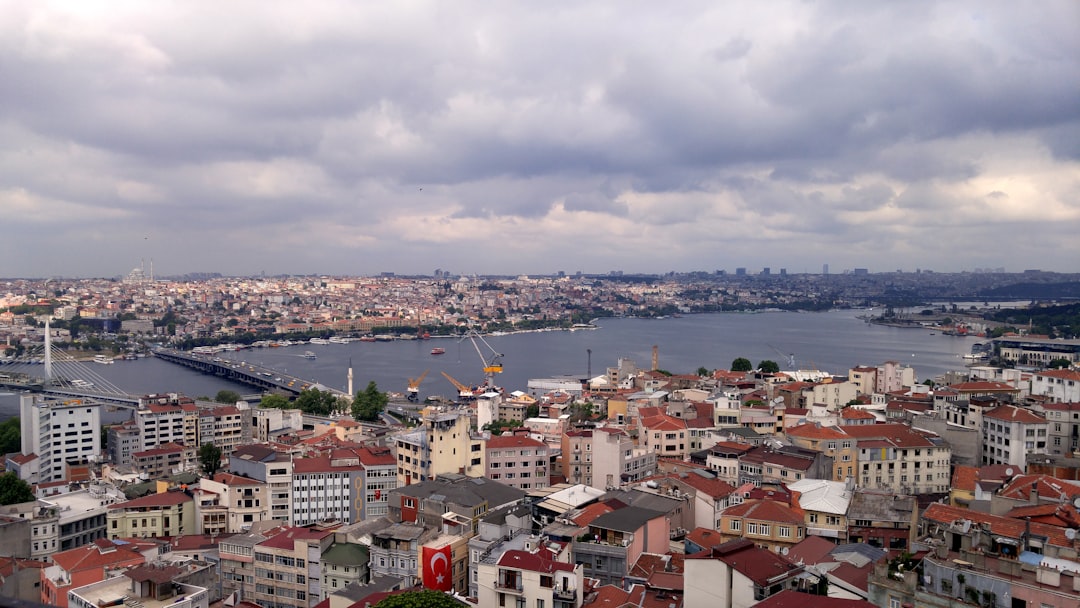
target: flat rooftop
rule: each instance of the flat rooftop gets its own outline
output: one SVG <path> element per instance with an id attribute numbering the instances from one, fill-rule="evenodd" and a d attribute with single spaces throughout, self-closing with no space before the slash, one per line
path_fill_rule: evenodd
<path id="1" fill-rule="evenodd" d="M 152 597 L 142 597 L 134 598 L 135 594 L 132 591 L 132 580 L 125 576 L 118 576 L 101 582 L 81 587 L 72 591 L 91 605 L 108 605 L 126 596 L 131 596 L 138 601 L 143 608 L 163 608 L 177 605 L 179 597 L 189 598 L 196 593 L 200 592 L 207 593 L 205 588 L 181 584 L 179 592 L 163 600 L 157 600 Z M 186 604 L 180 602 L 181 607 Z"/>

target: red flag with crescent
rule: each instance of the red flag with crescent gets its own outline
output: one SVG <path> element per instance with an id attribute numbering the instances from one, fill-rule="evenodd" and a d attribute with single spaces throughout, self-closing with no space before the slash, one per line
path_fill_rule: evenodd
<path id="1" fill-rule="evenodd" d="M 450 544 L 440 548 L 422 547 L 422 583 L 425 588 L 440 591 L 449 591 L 453 589 L 452 563 L 452 556 Z"/>

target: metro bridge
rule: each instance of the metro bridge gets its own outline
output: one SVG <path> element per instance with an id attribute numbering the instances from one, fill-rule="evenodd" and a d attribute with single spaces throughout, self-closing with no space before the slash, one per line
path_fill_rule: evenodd
<path id="1" fill-rule="evenodd" d="M 351 398 L 347 393 L 270 368 L 251 363 L 224 359 L 213 356 L 185 352 L 172 349 L 159 348 L 152 351 L 155 356 L 169 362 L 185 366 L 207 374 L 215 375 L 268 392 L 274 392 L 294 396 L 298 395 L 304 390 L 313 388 L 339 396 Z"/>

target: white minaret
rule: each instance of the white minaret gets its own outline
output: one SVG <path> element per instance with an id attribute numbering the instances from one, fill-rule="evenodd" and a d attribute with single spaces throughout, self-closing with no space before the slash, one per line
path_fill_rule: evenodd
<path id="1" fill-rule="evenodd" d="M 50 319 L 48 316 L 45 323 L 44 354 L 45 375 L 47 380 L 53 380 L 52 365 L 51 331 L 50 324 Z"/>
<path id="2" fill-rule="evenodd" d="M 355 397 L 353 379 L 353 371 L 351 357 L 349 360 L 349 366 L 347 376 L 347 392 L 351 400 Z"/>

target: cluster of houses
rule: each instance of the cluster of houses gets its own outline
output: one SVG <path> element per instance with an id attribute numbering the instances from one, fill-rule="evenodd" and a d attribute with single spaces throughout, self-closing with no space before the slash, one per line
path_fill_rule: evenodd
<path id="1" fill-rule="evenodd" d="M 23 451 L 7 456 L 7 470 L 34 484 L 39 499 L 0 509 L 0 594 L 58 606 L 261 606 L 265 608 L 364 607 L 394 593 L 419 588 L 443 590 L 468 606 L 559 608 L 626 606 L 684 607 L 885 606 L 1076 608 L 1080 593 L 1080 372 L 1065 370 L 1025 373 L 978 368 L 931 385 L 916 383 L 913 369 L 893 362 L 852 368 L 846 378 L 811 372 L 672 375 L 623 360 L 604 374 L 560 391 L 484 395 L 467 404 L 424 408 L 419 424 L 407 428 L 307 417 L 298 411 L 203 403 L 177 395 L 147 395 L 129 422 L 110 429 L 102 446 L 101 403 L 23 396 Z M 209 443 L 221 448 L 222 460 L 208 470 L 194 447 Z M 496 419 L 511 429 L 496 436 L 483 428 Z"/>

